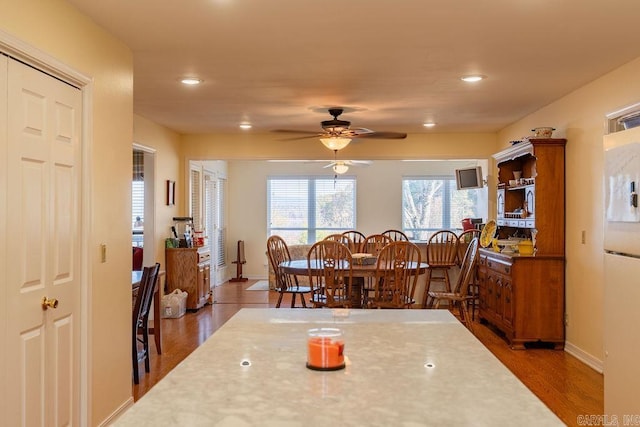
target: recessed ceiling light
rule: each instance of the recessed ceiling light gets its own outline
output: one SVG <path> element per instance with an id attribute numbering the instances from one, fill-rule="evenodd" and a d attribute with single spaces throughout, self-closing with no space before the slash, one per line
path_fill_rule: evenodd
<path id="1" fill-rule="evenodd" d="M 477 82 L 486 79 L 486 76 L 482 75 L 468 75 L 466 76 L 462 76 L 460 79 L 466 82 Z"/>
<path id="2" fill-rule="evenodd" d="M 181 83 L 188 85 L 197 85 L 201 83 L 202 83 L 202 81 L 201 79 L 189 77 L 190 78 L 185 78 L 181 79 Z"/>
<path id="3" fill-rule="evenodd" d="M 249 123 L 242 123 L 238 126 L 242 129 L 245 130 L 251 129 L 252 127 L 253 126 Z"/>
<path id="4" fill-rule="evenodd" d="M 425 127 L 429 127 L 427 128 L 433 127 L 437 124 L 433 122 L 426 122 L 422 125 Z"/>

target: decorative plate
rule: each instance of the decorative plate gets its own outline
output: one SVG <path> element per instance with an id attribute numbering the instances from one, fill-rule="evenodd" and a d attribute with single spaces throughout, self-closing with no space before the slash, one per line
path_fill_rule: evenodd
<path id="1" fill-rule="evenodd" d="M 493 238 L 497 230 L 497 223 L 493 220 L 489 220 L 486 224 L 482 230 L 479 243 L 484 249 L 490 245 Z"/>

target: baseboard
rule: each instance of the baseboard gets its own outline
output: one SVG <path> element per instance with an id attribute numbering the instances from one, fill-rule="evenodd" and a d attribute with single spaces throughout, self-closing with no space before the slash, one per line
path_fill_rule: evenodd
<path id="1" fill-rule="evenodd" d="M 603 373 L 603 361 L 598 359 L 592 355 L 584 351 L 570 342 L 566 341 L 565 342 L 564 350 L 599 373 Z"/>
<path id="2" fill-rule="evenodd" d="M 133 396 L 132 396 L 127 400 L 118 408 L 107 418 L 98 425 L 101 427 L 105 427 L 109 426 L 113 423 L 132 406 L 133 406 L 134 402 Z"/>

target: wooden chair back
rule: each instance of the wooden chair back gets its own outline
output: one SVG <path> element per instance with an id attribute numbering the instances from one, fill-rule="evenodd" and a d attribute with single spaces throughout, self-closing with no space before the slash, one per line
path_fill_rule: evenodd
<path id="1" fill-rule="evenodd" d="M 366 238 L 364 234 L 358 231 L 354 230 L 350 230 L 343 233 L 342 234 L 350 238 L 353 245 L 349 247 L 352 254 L 355 253 L 359 253 L 363 252 L 362 247 L 363 243 Z"/>
<path id="2" fill-rule="evenodd" d="M 409 241 L 409 239 L 407 235 L 403 232 L 402 231 L 393 229 L 389 229 L 381 233 L 382 235 L 386 235 L 387 236 L 393 241 Z"/>
<path id="3" fill-rule="evenodd" d="M 475 238 L 479 238 L 481 231 L 476 229 L 470 229 L 465 231 L 464 231 L 458 236 L 457 257 L 457 261 L 458 265 L 461 265 L 468 246 L 471 241 Z"/>
<path id="4" fill-rule="evenodd" d="M 290 261 L 291 259 L 290 253 L 287 245 L 283 238 L 277 235 L 273 235 L 268 238 L 267 243 L 267 252 L 270 263 L 275 275 L 276 284 L 276 290 L 282 292 L 290 288 L 298 287 L 298 281 L 296 276 L 284 273 L 280 267 L 280 264 L 285 261 Z"/>
<path id="5" fill-rule="evenodd" d="M 354 244 L 350 237 L 344 234 L 337 233 L 335 234 L 331 234 L 325 237 L 323 240 L 335 241 L 343 244 L 349 248 L 351 251 L 351 248 Z"/>
<path id="6" fill-rule="evenodd" d="M 311 301 L 314 307 L 350 307 L 352 303 L 352 291 L 351 287 L 353 283 L 352 260 L 351 254 L 347 246 L 339 242 L 331 240 L 323 240 L 314 244 L 308 253 L 307 260 L 309 267 L 309 280 L 311 288 Z"/>
<path id="7" fill-rule="evenodd" d="M 155 290 L 161 264 L 157 263 L 153 266 L 147 267 L 143 267 L 141 280 L 136 299 L 133 307 L 132 318 L 132 359 L 134 383 L 138 385 L 139 381 L 138 363 L 144 359 L 146 372 L 150 372 L 149 351 L 149 334 L 148 325 L 151 303 Z M 142 350 L 139 349 L 139 344 L 142 344 Z M 142 334 L 142 338 L 138 337 Z"/>
<path id="8" fill-rule="evenodd" d="M 415 303 L 414 295 L 419 275 L 419 268 L 421 261 L 421 252 L 417 245 L 407 241 L 396 241 L 388 244 L 383 248 L 378 257 L 375 276 L 374 297 L 369 300 L 369 308 L 409 308 Z"/>
<path id="9" fill-rule="evenodd" d="M 431 268 L 438 267 L 451 267 L 456 265 L 458 240 L 458 236 L 453 231 L 445 230 L 440 230 L 432 235 L 428 242 L 426 251 L 427 257 L 427 262 Z"/>
<path id="10" fill-rule="evenodd" d="M 366 237 L 362 245 L 362 251 L 373 255 L 377 257 L 384 247 L 392 241 L 389 236 L 384 235 L 380 234 L 375 234 Z"/>
<path id="11" fill-rule="evenodd" d="M 468 243 L 460 268 L 460 272 L 454 291 L 460 298 L 467 298 L 470 284 L 473 282 L 475 275 L 475 270 L 479 256 L 478 246 L 479 248 L 479 238 L 475 237 Z"/>

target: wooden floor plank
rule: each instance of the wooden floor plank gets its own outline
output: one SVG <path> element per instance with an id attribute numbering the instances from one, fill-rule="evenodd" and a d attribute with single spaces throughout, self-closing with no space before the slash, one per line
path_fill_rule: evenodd
<path id="1" fill-rule="evenodd" d="M 571 355 L 563 351 L 546 349 L 511 350 L 504 339 L 488 326 L 476 323 L 474 329 L 475 336 L 566 424 L 571 426 L 578 425 L 578 415 L 602 415 L 604 410 L 603 387 L 603 376 Z M 163 354 L 159 357 L 153 347 L 151 353 L 151 373 L 145 373 L 142 364 L 140 368 L 140 384 L 133 386 L 133 395 L 136 402 L 141 397 L 239 310 L 244 307 L 266 308 L 275 306 L 278 296 L 276 292 L 260 291 L 246 291 L 246 289 L 257 281 L 251 280 L 245 282 L 228 282 L 215 289 L 215 304 L 206 306 L 196 312 L 189 312 L 180 319 L 163 319 Z M 289 307 L 290 301 L 288 294 L 282 302 L 282 307 Z"/>

